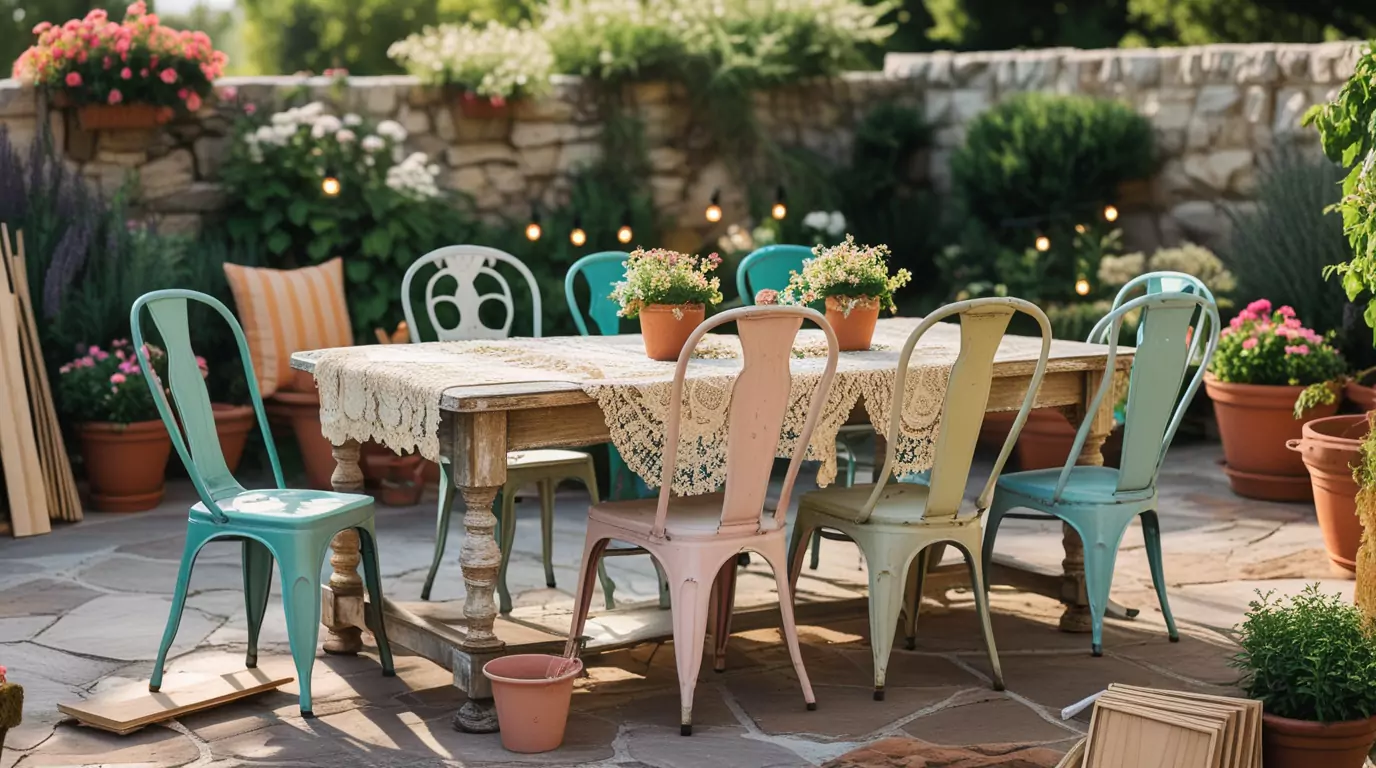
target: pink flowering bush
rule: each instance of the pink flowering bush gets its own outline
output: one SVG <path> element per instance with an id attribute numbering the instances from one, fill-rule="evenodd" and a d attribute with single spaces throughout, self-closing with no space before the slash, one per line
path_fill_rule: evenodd
<path id="1" fill-rule="evenodd" d="M 1325 383 L 1340 377 L 1345 371 L 1345 363 L 1326 336 L 1304 326 L 1289 306 L 1283 306 L 1273 311 L 1270 300 L 1258 299 L 1250 304 L 1222 330 L 1219 345 L 1210 365 L 1210 372 L 1222 382 L 1243 384 L 1305 386 Z"/>
<path id="2" fill-rule="evenodd" d="M 705 256 L 690 255 L 670 250 L 638 248 L 629 254 L 626 264 L 625 279 L 616 284 L 610 298 L 621 304 L 620 316 L 636 318 L 643 307 L 651 305 L 718 304 L 724 299 L 720 291 L 720 278 L 709 274 L 721 264 L 721 258 L 716 252 Z"/>
<path id="3" fill-rule="evenodd" d="M 226 53 L 215 50 L 208 35 L 199 31 L 180 31 L 161 25 L 157 16 L 149 13 L 143 0 L 129 6 L 122 24 L 111 20 L 103 9 L 92 10 L 82 19 L 72 19 L 59 26 L 44 21 L 33 28 L 38 41 L 21 55 L 13 66 L 13 77 L 64 95 L 75 104 L 146 104 L 197 111 L 210 93 L 214 79 L 220 77 L 227 62 Z"/>
<path id="4" fill-rule="evenodd" d="M 133 347 L 127 339 L 113 341 L 108 350 L 94 345 L 84 348 L 81 355 L 60 367 L 57 391 L 60 409 L 65 417 L 74 423 L 95 422 L 131 423 L 159 419 L 150 389 L 145 381 Z M 145 349 L 157 377 L 165 381 L 167 370 L 166 354 L 160 349 L 146 344 Z M 197 357 L 203 377 L 208 372 L 204 359 Z"/>

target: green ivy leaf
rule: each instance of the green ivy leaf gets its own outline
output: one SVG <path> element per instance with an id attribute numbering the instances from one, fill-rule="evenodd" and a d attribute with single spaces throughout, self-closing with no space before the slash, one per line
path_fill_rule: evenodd
<path id="1" fill-rule="evenodd" d="M 348 280 L 360 283 L 369 281 L 372 277 L 374 273 L 373 265 L 369 261 L 361 259 L 351 259 L 345 262 L 345 273 Z"/>
<path id="2" fill-rule="evenodd" d="M 310 210 L 310 205 L 305 199 L 297 198 L 291 202 L 288 208 L 287 216 L 291 223 L 297 226 L 302 226 L 306 223 Z"/>
<path id="3" fill-rule="evenodd" d="M 282 230 L 274 230 L 268 238 L 267 245 L 270 251 L 275 254 L 281 255 L 288 249 L 291 244 L 291 238 L 289 234 Z"/>

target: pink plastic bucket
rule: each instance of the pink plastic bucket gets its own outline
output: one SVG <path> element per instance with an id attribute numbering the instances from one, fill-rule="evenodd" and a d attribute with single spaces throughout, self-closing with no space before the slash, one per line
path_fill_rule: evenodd
<path id="1" fill-rule="evenodd" d="M 503 747 L 510 751 L 520 753 L 537 753 L 550 751 L 559 747 L 563 740 L 570 708 L 574 680 L 582 671 L 583 665 L 580 659 L 565 660 L 559 656 L 540 654 L 523 654 L 497 658 L 484 665 L 483 674 L 491 681 Z M 551 670 L 562 673 L 551 678 Z"/>

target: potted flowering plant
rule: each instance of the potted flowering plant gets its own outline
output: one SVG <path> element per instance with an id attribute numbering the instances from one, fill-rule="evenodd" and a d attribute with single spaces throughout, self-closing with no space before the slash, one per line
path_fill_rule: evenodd
<path id="1" fill-rule="evenodd" d="M 127 340 L 117 340 L 108 351 L 93 344 L 82 355 L 59 368 L 58 399 L 64 418 L 76 423 L 93 506 L 102 511 L 129 512 L 150 509 L 158 504 L 163 496 L 165 470 L 172 446 L 132 347 Z M 166 355 L 157 347 L 147 346 L 148 357 L 160 379 L 166 379 Z"/>
<path id="2" fill-rule="evenodd" d="M 6 673 L 6 667 L 0 665 L 0 755 L 2 757 L 5 738 L 8 730 L 17 727 L 22 722 L 23 688 L 17 684 L 7 682 Z"/>
<path id="3" fill-rule="evenodd" d="M 391 45 L 387 54 L 424 83 L 452 89 L 457 95 L 450 108 L 457 106 L 455 122 L 461 117 L 487 119 L 504 117 L 515 100 L 535 97 L 547 92 L 554 61 L 549 44 L 541 34 L 526 27 L 508 27 L 491 20 L 485 26 L 447 24 L 425 29 Z"/>
<path id="4" fill-rule="evenodd" d="M 225 53 L 215 50 L 208 35 L 199 31 L 179 31 L 161 25 L 156 15 L 148 13 L 143 0 L 129 5 L 123 23 L 112 22 L 103 9 L 92 10 L 82 19 L 72 19 L 59 26 L 44 21 L 33 29 L 39 39 L 14 62 L 13 77 L 52 91 L 60 101 L 75 106 L 83 129 L 149 128 L 168 122 L 178 107 L 194 113 L 212 91 L 213 81 L 220 76 L 228 59 Z"/>
<path id="5" fill-rule="evenodd" d="M 907 269 L 900 269 L 890 276 L 888 267 L 889 249 L 884 245 L 871 246 L 855 244 L 853 235 L 848 234 L 844 242 L 832 247 L 816 246 L 813 250 L 814 257 L 804 261 L 802 272 L 793 272 L 788 286 L 781 298 L 784 303 L 805 305 L 825 298 L 827 318 L 835 331 L 842 351 L 869 350 L 881 305 L 894 312 L 893 292 L 910 281 L 911 275 Z"/>
<path id="6" fill-rule="evenodd" d="M 1288 305 L 1275 310 L 1267 299 L 1254 300 L 1222 330 L 1220 341 L 1205 378 L 1206 391 L 1213 402 L 1224 450 L 1227 472 L 1233 492 L 1246 497 L 1273 500 L 1308 500 L 1312 493 L 1301 457 L 1287 449 L 1287 441 L 1300 439 L 1305 420 L 1334 415 L 1338 406 L 1336 379 L 1344 372 L 1344 362 L 1325 336 L 1305 327 Z"/>
<path id="7" fill-rule="evenodd" d="M 1323 595 L 1315 583 L 1296 595 L 1273 601 L 1268 593 L 1253 603 L 1238 630 L 1240 651 L 1232 664 L 1246 673 L 1241 684 L 1248 697 L 1263 701 L 1263 761 L 1267 768 L 1361 768 L 1376 738 L 1376 635 L 1360 609 L 1335 595 Z"/>
<path id="8" fill-rule="evenodd" d="M 722 261 L 716 252 L 703 257 L 664 249 L 637 249 L 629 254 L 626 264 L 625 279 L 615 285 L 610 297 L 621 305 L 619 316 L 631 318 L 639 317 L 647 355 L 653 360 L 676 361 L 689 335 L 705 319 L 706 305 L 715 305 L 723 301 L 719 277 L 709 275 Z"/>

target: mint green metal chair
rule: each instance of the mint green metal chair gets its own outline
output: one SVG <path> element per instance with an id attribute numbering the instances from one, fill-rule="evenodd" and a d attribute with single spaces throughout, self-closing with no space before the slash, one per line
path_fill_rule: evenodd
<path id="1" fill-rule="evenodd" d="M 1190 287 L 1191 292 L 1157 292 L 1126 301 L 1115 300 L 1116 307 L 1096 324 L 1088 341 L 1108 344 L 1107 369 L 1113 371 L 1124 315 L 1140 310 L 1139 338 L 1130 375 L 1120 469 L 1076 465 L 1090 427 L 1089 419 L 1081 425 L 1064 467 L 1006 474 L 998 481 L 983 543 L 985 568 L 991 560 L 1000 521 L 1015 509 L 1026 508 L 1062 520 L 1078 533 L 1084 545 L 1085 577 L 1092 618 L 1092 653 L 1102 656 L 1102 629 L 1119 545 L 1132 520 L 1140 515 L 1149 565 L 1172 643 L 1180 638 L 1169 607 L 1162 561 L 1156 484 L 1163 459 L 1217 345 L 1220 331 L 1219 314 L 1210 294 L 1193 277 L 1173 287 Z M 1105 376 L 1087 410 L 1095 412 L 1113 386 L 1113 376 Z M 1126 292 L 1144 284 L 1151 291 L 1153 276 L 1147 275 L 1124 287 Z M 1186 387 L 1185 380 L 1193 361 L 1199 367 Z M 1186 342 L 1193 323 L 1193 337 Z"/>
<path id="2" fill-rule="evenodd" d="M 620 335 L 620 305 L 610 298 L 614 285 L 625 277 L 625 263 L 630 254 L 619 251 L 605 251 L 586 255 L 570 266 L 565 278 L 565 296 L 576 327 L 582 336 L 593 335 L 579 305 L 576 292 L 577 278 L 581 275 L 587 283 L 589 291 L 587 315 L 595 325 L 597 333 L 604 336 Z M 608 444 L 609 458 L 609 501 L 622 501 L 657 496 L 637 474 L 630 470 L 614 445 Z M 599 573 L 603 587 L 606 608 L 614 608 L 614 582 L 607 576 L 603 564 L 599 563 Z M 667 583 L 661 570 L 659 576 L 660 606 L 668 609 L 670 599 Z M 607 548 L 602 557 L 642 553 L 637 549 Z"/>
<path id="3" fill-rule="evenodd" d="M 146 294 L 134 302 L 130 316 L 135 351 L 158 410 L 201 501 L 190 508 L 187 534 L 170 612 L 149 685 L 150 691 L 159 691 L 167 654 L 176 636 L 196 558 L 203 546 L 213 540 L 242 541 L 248 636 L 246 667 L 256 667 L 258 638 L 268 601 L 274 560 L 279 564 L 290 648 L 298 674 L 300 714 L 312 718 L 311 682 L 321 617 L 321 571 L 330 540 L 344 529 L 358 531 L 366 587 L 370 597 L 366 604 L 367 621 L 375 636 L 384 676 L 393 676 L 394 667 L 381 612 L 382 600 L 372 498 L 364 495 L 286 488 L 242 328 L 226 307 L 209 295 L 189 290 L 162 290 Z M 245 490 L 228 471 L 220 447 L 209 398 L 191 343 L 187 304 L 194 300 L 215 309 L 233 331 L 247 379 L 250 396 L 267 449 L 276 488 L 260 490 Z M 155 377 L 145 350 L 141 314 L 147 306 L 168 355 L 168 385 L 177 408 L 175 415 Z"/>
<path id="4" fill-rule="evenodd" d="M 803 262 L 812 257 L 812 249 L 804 245 L 776 244 L 754 250 L 743 259 L 737 269 L 737 289 L 743 305 L 749 306 L 754 304 L 756 292 L 765 289 L 773 289 L 781 292 L 788 286 L 792 272 L 803 270 Z M 858 461 L 857 445 L 873 430 L 865 425 L 842 426 L 838 434 L 838 458 L 845 461 L 844 488 L 854 485 Z M 809 568 L 816 571 L 820 563 L 820 546 L 822 538 L 839 538 L 819 529 L 812 541 Z"/>

